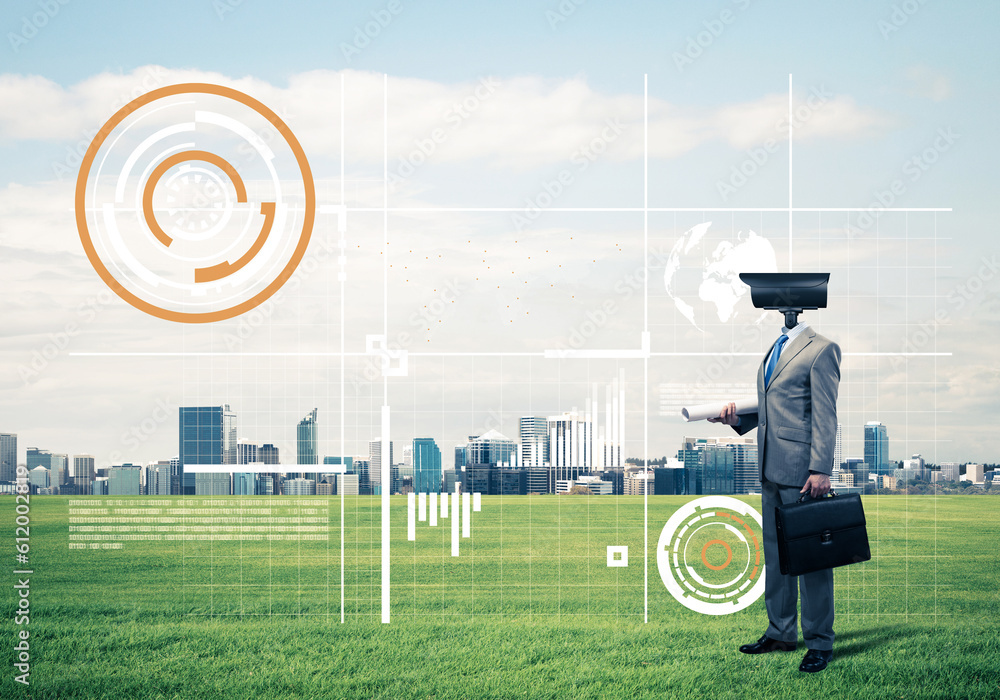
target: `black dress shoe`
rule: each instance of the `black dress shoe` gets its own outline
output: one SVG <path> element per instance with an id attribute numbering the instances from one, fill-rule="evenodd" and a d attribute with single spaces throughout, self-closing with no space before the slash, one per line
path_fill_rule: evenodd
<path id="1" fill-rule="evenodd" d="M 777 640 L 768 637 L 764 634 L 757 642 L 740 646 L 739 651 L 746 654 L 759 654 L 777 651 L 786 652 L 796 651 L 796 643 Z"/>
<path id="2" fill-rule="evenodd" d="M 828 664 L 832 659 L 832 651 L 828 650 L 816 650 L 810 649 L 805 656 L 799 668 L 800 671 L 810 673 L 821 671 L 826 668 Z"/>

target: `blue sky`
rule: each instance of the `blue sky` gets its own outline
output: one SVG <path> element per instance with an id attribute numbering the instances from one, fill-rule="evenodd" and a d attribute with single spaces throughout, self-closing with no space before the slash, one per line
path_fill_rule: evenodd
<path id="1" fill-rule="evenodd" d="M 651 111 L 650 203 L 655 206 L 784 206 L 787 202 L 787 151 L 781 139 L 759 175 L 724 202 L 717 186 L 767 138 L 794 73 L 796 105 L 817 91 L 833 96 L 801 130 L 795 144 L 795 203 L 803 207 L 868 207 L 897 180 L 905 184 L 894 206 L 954 207 L 950 215 L 884 221 L 883 235 L 911 230 L 912 244 L 871 243 L 868 235 L 849 245 L 826 220 L 804 215 L 796 221 L 799 236 L 817 235 L 815 251 L 803 245 L 802 265 L 831 267 L 853 297 L 871 292 L 883 297 L 871 319 L 847 303 L 815 319 L 850 352 L 901 347 L 892 334 L 913 338 L 932 309 L 920 293 L 931 289 L 950 315 L 933 339 L 954 358 L 892 367 L 855 359 L 842 408 L 852 424 L 887 416 L 894 458 L 941 449 L 940 459 L 996 461 L 996 441 L 981 417 L 1000 408 L 995 356 L 998 280 L 983 263 L 995 250 L 998 85 L 1000 5 L 981 2 L 662 2 L 354 3 L 185 0 L 171 3 L 47 2 L 6 2 L 0 48 L 0 182 L 4 182 L 0 226 L 9 332 L 3 342 L 2 427 L 52 450 L 108 455 L 123 451 L 120 436 L 153 412 L 158 400 L 220 402 L 225 393 L 246 393 L 263 407 L 263 394 L 246 367 L 217 387 L 176 386 L 191 367 L 174 363 L 92 364 L 86 370 L 64 350 L 27 382 L 18 373 L 101 287 L 86 263 L 71 223 L 70 178 L 54 182 L 53 169 L 86 131 L 102 124 L 119 92 L 162 66 L 169 82 L 198 76 L 234 82 L 288 111 L 321 180 L 339 174 L 339 142 L 315 124 L 335 100 L 340 71 L 349 71 L 350 135 L 348 170 L 360 205 L 379 201 L 379 191 L 358 183 L 381 175 L 379 112 L 359 103 L 380 105 L 379 74 L 389 74 L 393 164 L 440 122 L 440 112 L 489 75 L 503 86 L 477 117 L 469 119 L 393 199 L 414 205 L 519 206 L 570 165 L 575 147 L 617 114 L 624 119 L 623 135 L 565 192 L 559 206 L 641 206 L 641 103 L 644 74 L 648 74 Z M 427 342 L 438 348 L 461 346 L 470 328 L 511 350 L 543 347 L 542 332 L 584 308 L 596 307 L 641 259 L 641 225 L 633 218 L 597 219 L 547 216 L 531 227 L 537 238 L 574 251 L 569 231 L 585 235 L 584 256 L 561 269 L 523 267 L 536 302 L 472 290 Z M 424 270 L 428 289 L 400 286 L 394 296 L 419 308 L 433 297 L 433 280 L 462 274 L 472 260 L 455 242 L 467 233 L 514 267 L 510 219 L 469 218 L 458 221 L 399 221 L 397 234 L 444 255 L 441 267 Z M 192 347 L 217 347 L 227 329 L 177 329 L 114 303 L 72 343 L 72 350 L 114 346 L 137 348 L 153 336 Z M 527 410 L 507 393 L 503 411 L 457 392 L 436 396 L 433 424 L 402 428 L 400 440 L 424 429 L 448 445 L 488 425 L 491 411 L 506 421 Z M 250 438 L 282 441 L 259 426 L 294 423 L 324 397 L 299 392 L 280 401 L 280 419 L 263 408 L 244 409 Z M 269 342 L 285 342 L 289 326 L 308 347 L 330 340 L 330 316 L 311 317 L 310 325 L 292 314 L 264 330 Z M 685 427 L 657 415 L 651 454 L 669 453 L 684 433 L 715 434 L 707 426 Z M 175 427 L 167 424 L 123 457 L 146 461 L 174 454 Z M 651 217 L 651 240 L 664 247 L 705 217 Z M 542 385 L 526 389 L 542 412 L 568 410 L 587 389 L 563 388 L 550 396 Z M 488 308 L 536 310 L 540 321 L 499 333 Z M 603 348 L 635 333 L 631 306 L 591 341 Z M 709 343 L 691 328 L 681 328 L 664 306 L 662 345 Z M 658 385 L 688 382 L 699 368 L 660 365 L 650 381 L 652 406 Z M 499 390 L 504 374 L 456 369 L 481 398 Z M 780 221 L 716 220 L 715 224 L 736 233 L 753 226 L 781 242 Z M 348 322 L 356 339 L 372 331 L 361 301 Z M 355 281 L 381 274 L 359 245 Z M 349 454 L 375 436 L 359 417 Z M 906 164 L 929 150 L 936 161 L 916 177 Z M 579 383 L 610 380 L 615 368 L 595 365 Z M 977 290 L 960 305 L 945 301 L 971 279 Z M 408 388 L 397 402 L 402 415 L 422 405 Z M 916 240 L 936 225 L 943 240 L 936 249 Z M 620 242 L 628 261 L 598 260 Z M 358 281 L 354 300 L 382 293 Z M 358 231 L 377 231 L 377 222 L 357 217 Z M 413 312 L 404 302 L 394 312 L 404 325 Z M 752 371 L 750 364 L 733 368 L 731 382 Z M 466 423 L 457 406 L 474 406 Z M 892 272 L 894 255 L 908 272 Z M 642 398 L 636 382 L 629 401 Z"/>

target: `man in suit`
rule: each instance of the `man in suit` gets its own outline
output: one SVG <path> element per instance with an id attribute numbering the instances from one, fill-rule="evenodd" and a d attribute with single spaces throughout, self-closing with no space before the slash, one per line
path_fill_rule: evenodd
<path id="1" fill-rule="evenodd" d="M 839 388 L 841 351 L 837 344 L 818 334 L 805 323 L 784 329 L 768 352 L 757 374 L 758 413 L 736 416 L 734 403 L 727 404 L 718 417 L 709 420 L 730 425 L 741 435 L 757 427 L 759 474 L 761 478 L 765 567 L 765 601 L 769 622 L 766 632 L 757 642 L 741 646 L 739 651 L 749 654 L 795 651 L 797 643 L 797 589 L 801 590 L 803 635 L 808 650 L 799 668 L 805 672 L 822 671 L 832 658 L 834 606 L 832 568 L 796 577 L 780 574 L 775 521 L 775 506 L 796 501 L 805 492 L 816 498 L 829 493 L 837 425 L 836 402 Z"/>

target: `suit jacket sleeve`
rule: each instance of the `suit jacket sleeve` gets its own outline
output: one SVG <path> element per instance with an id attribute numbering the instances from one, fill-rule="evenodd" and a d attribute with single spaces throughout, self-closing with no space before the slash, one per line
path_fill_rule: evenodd
<path id="1" fill-rule="evenodd" d="M 841 352 L 839 345 L 831 343 L 817 355 L 810 370 L 811 402 L 811 449 L 809 471 L 828 475 L 832 474 L 837 425 L 837 399 L 839 387 Z"/>
<path id="2" fill-rule="evenodd" d="M 757 427 L 758 423 L 759 415 L 756 411 L 755 413 L 744 414 L 740 416 L 740 423 L 738 426 L 734 426 L 733 429 L 740 435 L 742 435 Z"/>

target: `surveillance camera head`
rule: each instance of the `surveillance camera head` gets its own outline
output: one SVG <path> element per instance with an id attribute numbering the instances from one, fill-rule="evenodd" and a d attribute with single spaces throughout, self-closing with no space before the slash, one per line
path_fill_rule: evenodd
<path id="1" fill-rule="evenodd" d="M 797 324 L 797 315 L 807 309 L 827 308 L 827 289 L 830 273 L 741 273 L 739 278 L 751 288 L 751 299 L 754 307 L 770 310 L 777 310 L 785 314 L 786 327 L 791 328 Z"/>

